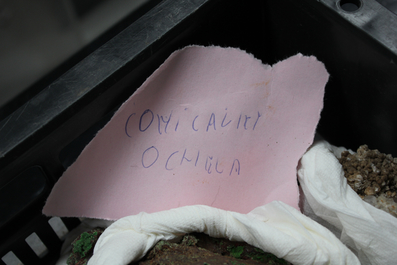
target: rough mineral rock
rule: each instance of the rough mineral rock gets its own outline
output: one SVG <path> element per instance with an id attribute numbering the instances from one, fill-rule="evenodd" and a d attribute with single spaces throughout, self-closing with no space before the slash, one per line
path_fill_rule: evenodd
<path id="1" fill-rule="evenodd" d="M 367 145 L 361 145 L 358 149 L 356 154 L 352 154 L 348 151 L 343 152 L 339 160 L 342 165 L 346 179 L 351 188 L 365 201 L 376 207 L 385 211 L 397 217 L 397 158 L 393 158 L 390 154 L 388 155 L 381 153 L 377 150 L 370 150 Z"/>

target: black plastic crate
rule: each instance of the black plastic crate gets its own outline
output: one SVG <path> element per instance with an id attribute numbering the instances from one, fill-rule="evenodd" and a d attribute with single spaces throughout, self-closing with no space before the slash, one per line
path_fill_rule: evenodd
<path id="1" fill-rule="evenodd" d="M 331 76 L 326 88 L 325 103 L 318 129 L 319 133 L 333 144 L 355 149 L 364 143 L 383 152 L 397 155 L 397 141 L 395 141 L 397 106 L 394 102 L 397 98 L 397 17 L 392 11 L 373 0 L 246 0 L 164 0 L 76 64 L 71 67 L 51 83 L 44 85 L 39 92 L 0 122 L 0 239 L 0 264 L 5 264 L 3 260 L 15 255 L 23 264 L 55 264 L 62 242 L 62 234 L 58 236 L 47 222 L 51 219 L 41 215 L 41 209 L 53 185 L 93 136 L 111 117 L 114 112 L 173 51 L 191 44 L 229 46 L 243 49 L 266 63 L 271 64 L 300 52 L 306 55 L 314 55 L 324 63 Z M 41 252 L 32 250 L 27 243 L 38 238 L 45 246 Z M 80 223 L 77 218 L 62 218 L 68 231 Z"/>

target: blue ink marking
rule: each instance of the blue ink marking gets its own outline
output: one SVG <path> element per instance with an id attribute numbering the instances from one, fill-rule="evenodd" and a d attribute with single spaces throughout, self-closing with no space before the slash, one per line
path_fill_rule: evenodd
<path id="1" fill-rule="evenodd" d="M 218 159 L 215 166 L 215 168 L 216 172 L 220 174 L 223 173 L 223 170 L 221 171 L 218 170 Z"/>
<path id="2" fill-rule="evenodd" d="M 216 114 L 212 113 L 209 120 L 206 131 L 208 132 L 209 127 L 213 125 L 214 129 L 215 130 L 216 130 L 215 123 L 215 115 Z"/>
<path id="3" fill-rule="evenodd" d="M 125 126 L 125 132 L 127 136 L 131 138 L 131 137 L 128 132 L 128 127 L 129 121 L 132 116 L 136 114 L 137 113 L 134 113 L 130 115 L 127 119 Z"/>
<path id="4" fill-rule="evenodd" d="M 158 121 L 158 131 L 160 135 L 162 134 L 161 131 L 160 118 L 158 114 L 157 113 Z"/>
<path id="5" fill-rule="evenodd" d="M 175 130 L 176 132 L 179 124 L 179 119 L 176 125 Z"/>
<path id="6" fill-rule="evenodd" d="M 196 167 L 199 159 L 199 157 L 200 151 L 198 151 L 197 157 L 196 160 L 195 165 Z"/>
<path id="7" fill-rule="evenodd" d="M 161 118 L 162 122 L 166 123 L 165 130 L 164 130 L 166 134 L 167 132 L 167 128 L 169 124 L 172 114 L 172 111 L 169 116 L 168 120 L 164 120 L 163 116 L 161 116 Z"/>
<path id="8" fill-rule="evenodd" d="M 236 164 L 235 173 L 236 171 L 239 176 L 240 174 L 240 163 L 238 159 L 235 159 L 233 162 L 231 170 L 229 176 L 231 175 L 235 166 L 235 164 Z M 237 162 L 237 164 L 235 163 Z"/>
<path id="9" fill-rule="evenodd" d="M 253 127 L 253 130 L 255 130 L 255 128 L 259 119 L 261 116 L 258 110 L 258 116 L 256 121 Z"/>
<path id="10" fill-rule="evenodd" d="M 226 113 L 222 121 L 221 126 L 221 127 L 225 127 L 231 123 L 231 120 L 229 120 L 229 122 L 224 125 L 225 120 L 227 115 L 227 112 Z M 227 108 L 225 110 L 227 111 Z"/>
<path id="11" fill-rule="evenodd" d="M 144 168 L 148 168 L 152 166 L 157 160 L 159 156 L 159 152 L 156 147 L 152 146 L 150 147 L 144 151 L 142 155 L 142 159 L 141 161 Z M 149 150 L 153 149 L 155 150 L 157 154 L 155 159 L 154 160 L 150 165 L 146 166 L 144 162 L 144 157 L 147 151 L 148 152 Z"/>
<path id="12" fill-rule="evenodd" d="M 171 170 L 174 168 L 168 168 L 168 163 L 172 156 L 179 152 L 180 151 L 176 151 L 172 153 L 168 158 L 165 165 L 165 169 L 167 170 Z"/>
<path id="13" fill-rule="evenodd" d="M 238 121 L 237 128 L 238 130 L 240 123 L 242 114 L 241 116 L 241 113 Z"/>
<path id="14" fill-rule="evenodd" d="M 211 167 L 212 163 L 210 162 L 208 167 L 207 168 L 208 163 L 208 159 L 212 160 L 214 158 L 211 156 L 207 156 L 205 167 L 205 171 L 206 170 L 208 174 L 211 174 Z"/>
<path id="15" fill-rule="evenodd" d="M 149 109 L 148 109 L 144 111 L 140 118 L 139 125 L 139 130 L 142 132 L 146 131 L 149 128 L 153 121 L 154 117 L 154 116 L 153 112 Z M 151 120 L 147 127 L 144 129 L 142 129 L 142 122 L 143 116 L 147 114 L 149 112 L 150 112 L 152 116 Z"/>
<path id="16" fill-rule="evenodd" d="M 198 117 L 198 114 L 193 120 L 192 124 L 192 128 L 194 131 L 198 131 L 199 130 L 195 128 L 195 122 Z"/>
<path id="17" fill-rule="evenodd" d="M 191 162 L 192 159 L 189 160 L 185 155 L 186 155 L 186 150 L 188 149 L 185 149 L 184 153 L 181 160 L 180 164 L 181 166 L 184 159 L 189 162 Z"/>
<path id="18" fill-rule="evenodd" d="M 247 130 L 247 121 L 252 117 L 250 117 L 246 115 L 245 116 L 244 129 Z"/>

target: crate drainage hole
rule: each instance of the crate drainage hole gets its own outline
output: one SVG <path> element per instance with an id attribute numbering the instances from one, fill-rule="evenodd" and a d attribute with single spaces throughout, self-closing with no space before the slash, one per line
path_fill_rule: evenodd
<path id="1" fill-rule="evenodd" d="M 39 258 L 43 258 L 48 252 L 48 250 L 47 248 L 41 240 L 36 233 L 33 233 L 25 239 L 26 242 Z"/>
<path id="2" fill-rule="evenodd" d="M 343 10 L 347 12 L 354 12 L 360 9 L 362 5 L 362 2 L 359 0 L 340 0 L 338 3 L 339 7 Z"/>
<path id="3" fill-rule="evenodd" d="M 48 222 L 49 224 L 57 235 L 60 240 L 63 241 L 68 233 L 69 232 L 67 228 L 61 219 L 62 218 L 56 217 L 52 217 Z"/>
<path id="4" fill-rule="evenodd" d="M 8 252 L 8 253 L 1 258 L 3 262 L 7 265 L 23 265 L 23 264 L 15 254 L 11 251 Z"/>

